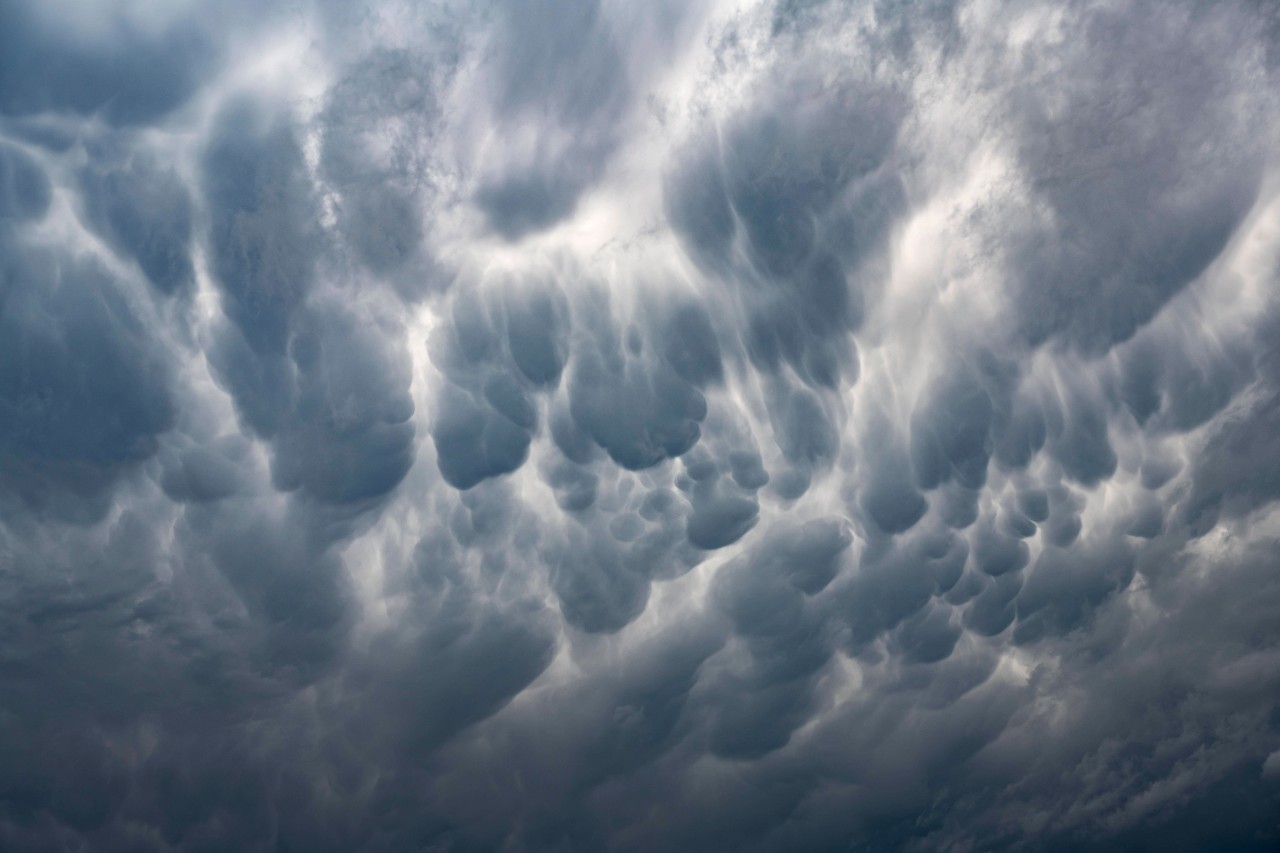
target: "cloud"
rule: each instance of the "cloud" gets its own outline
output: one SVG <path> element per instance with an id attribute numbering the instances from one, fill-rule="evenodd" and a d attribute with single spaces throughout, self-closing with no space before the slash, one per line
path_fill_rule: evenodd
<path id="1" fill-rule="evenodd" d="M 0 114 L 19 116 L 65 111 L 99 117 L 114 125 L 144 125 L 157 121 L 191 97 L 217 66 L 219 47 L 197 17 L 183 18 L 153 28 L 127 14 L 103 14 L 109 19 L 96 28 L 76 3 L 59 3 L 42 6 L 7 2 L 0 13 L 4 37 L 3 84 L 0 88 Z"/>
<path id="2" fill-rule="evenodd" d="M 103 265 L 1 235 L 7 250 L 2 272 L 4 311 L 0 318 L 4 368 L 0 368 L 0 404 L 4 411 L 0 457 L 5 458 L 6 504 L 12 498 L 36 512 L 99 518 L 108 508 L 100 499 L 115 479 L 156 451 L 156 437 L 170 427 L 174 414 L 169 372 L 162 353 L 119 283 Z"/>
<path id="3" fill-rule="evenodd" d="M 1277 17 L 1266 3 L 832 2 L 361 4 L 0 3 L 0 847 L 5 849 L 734 850 L 1273 849 L 1280 740 L 1277 525 L 1280 516 L 1280 203 L 1275 176 Z"/>

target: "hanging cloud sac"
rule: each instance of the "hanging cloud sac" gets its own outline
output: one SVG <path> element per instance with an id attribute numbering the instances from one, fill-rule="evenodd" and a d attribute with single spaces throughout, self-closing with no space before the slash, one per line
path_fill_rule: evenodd
<path id="1" fill-rule="evenodd" d="M 420 195 L 430 183 L 426 156 L 440 113 L 436 79 L 452 72 L 446 56 L 422 55 L 400 49 L 375 50 L 359 60 L 330 88 L 321 120 L 320 172 L 327 186 L 336 194 L 334 210 L 338 228 L 357 261 L 412 292 L 422 288 L 420 264 L 425 221 Z"/>
<path id="2" fill-rule="evenodd" d="M 113 125 L 145 125 L 162 118 L 192 95 L 215 68 L 218 56 L 217 33 L 209 31 L 199 20 L 145 21 L 65 4 L 46 6 L 7 1 L 0 9 L 0 28 L 3 32 L 4 58 L 0 67 L 0 111 L 7 115 L 27 116 L 65 111 L 98 116 Z"/>
<path id="3" fill-rule="evenodd" d="M 1200 20 L 1194 14 L 1161 19 L 1153 29 L 1133 14 L 1116 14 L 1101 8 L 1087 11 L 1079 20 L 1086 38 L 1062 43 L 1062 78 L 1071 81 L 1057 115 L 1046 115 L 1044 100 L 1025 98 L 1026 137 L 1020 145 L 1032 183 L 1068 239 L 1031 243 L 1014 282 L 1027 281 L 1019 295 L 1023 328 L 1034 342 L 1056 334 L 1091 352 L 1128 338 L 1216 258 L 1253 203 L 1261 175 L 1261 162 L 1252 128 L 1253 110 L 1223 109 L 1219 94 L 1237 71 L 1218 62 L 1219 52 L 1235 39 L 1234 22 Z M 1203 25 L 1204 33 L 1192 45 L 1163 29 Z M 1077 286 L 1039 286 L 1026 280 L 1035 275 L 1062 276 Z M 1088 181 L 1072 180 L 1071 168 L 1095 170 Z M 1151 75 L 1172 75 L 1162 86 L 1151 86 Z"/>
<path id="4" fill-rule="evenodd" d="M 123 154 L 116 163 L 108 152 L 94 152 L 83 178 L 83 197 L 86 208 L 85 221 L 121 254 L 132 257 L 154 286 L 167 293 L 191 287 L 194 281 L 194 269 L 191 257 L 193 215 L 190 195 L 172 168 L 161 170 L 146 152 L 130 152 Z"/>
<path id="5" fill-rule="evenodd" d="M 5 459 L 6 505 L 15 500 L 37 514 L 47 512 L 68 517 L 99 517 L 110 508 L 105 491 L 117 477 L 155 452 L 157 437 L 171 426 L 174 416 L 170 373 L 158 349 L 148 339 L 143 322 L 110 272 L 96 263 L 5 237 L 0 237 L 7 253 L 0 279 L 4 301 L 3 332 L 4 367 L 0 371 L 0 397 L 4 412 L 0 456 Z M 28 199 L 24 200 L 25 213 L 40 209 Z"/>
<path id="6" fill-rule="evenodd" d="M 490 108 L 495 126 L 517 138 L 494 158 L 492 167 L 483 165 L 475 199 L 492 231 L 509 240 L 550 227 L 571 214 L 584 190 L 595 180 L 618 143 L 619 127 L 630 88 L 624 58 L 598 0 L 534 0 L 496 3 L 498 19 L 489 36 L 488 54 L 481 70 L 493 94 Z"/>
<path id="7" fill-rule="evenodd" d="M 0 0 L 0 850 L 866 851 L 1275 849 L 1280 843 L 1280 165 L 1280 29 L 1271 4 L 1111 2 L 512 2 L 236 4 Z"/>

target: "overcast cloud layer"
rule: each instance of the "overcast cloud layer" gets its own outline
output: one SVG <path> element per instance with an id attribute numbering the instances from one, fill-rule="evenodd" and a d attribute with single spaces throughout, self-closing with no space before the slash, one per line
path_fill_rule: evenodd
<path id="1" fill-rule="evenodd" d="M 1277 850 L 1280 833 L 1280 8 L 1268 1 L 505 0 L 421 2 L 0 1 L 0 848 L 5 850 L 590 851 Z"/>

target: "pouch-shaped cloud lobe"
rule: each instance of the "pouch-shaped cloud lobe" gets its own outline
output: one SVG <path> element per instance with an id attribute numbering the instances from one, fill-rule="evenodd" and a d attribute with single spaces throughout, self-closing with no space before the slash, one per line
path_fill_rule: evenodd
<path id="1" fill-rule="evenodd" d="M 1280 844 L 1280 396 L 1280 16 L 1269 2 L 762 0 L 714 2 L 159 3 L 0 2 L 0 849 L 586 851 L 1271 850 Z"/>

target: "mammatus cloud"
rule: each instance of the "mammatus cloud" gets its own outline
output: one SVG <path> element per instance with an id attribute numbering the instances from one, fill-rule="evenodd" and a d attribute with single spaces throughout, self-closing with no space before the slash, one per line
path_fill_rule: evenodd
<path id="1" fill-rule="evenodd" d="M 152 3 L 0 2 L 0 848 L 18 850 L 842 851 L 847 850 L 1270 850 L 1280 843 L 1280 323 L 1280 17 L 1270 3 L 794 1 L 722 2 Z"/>

